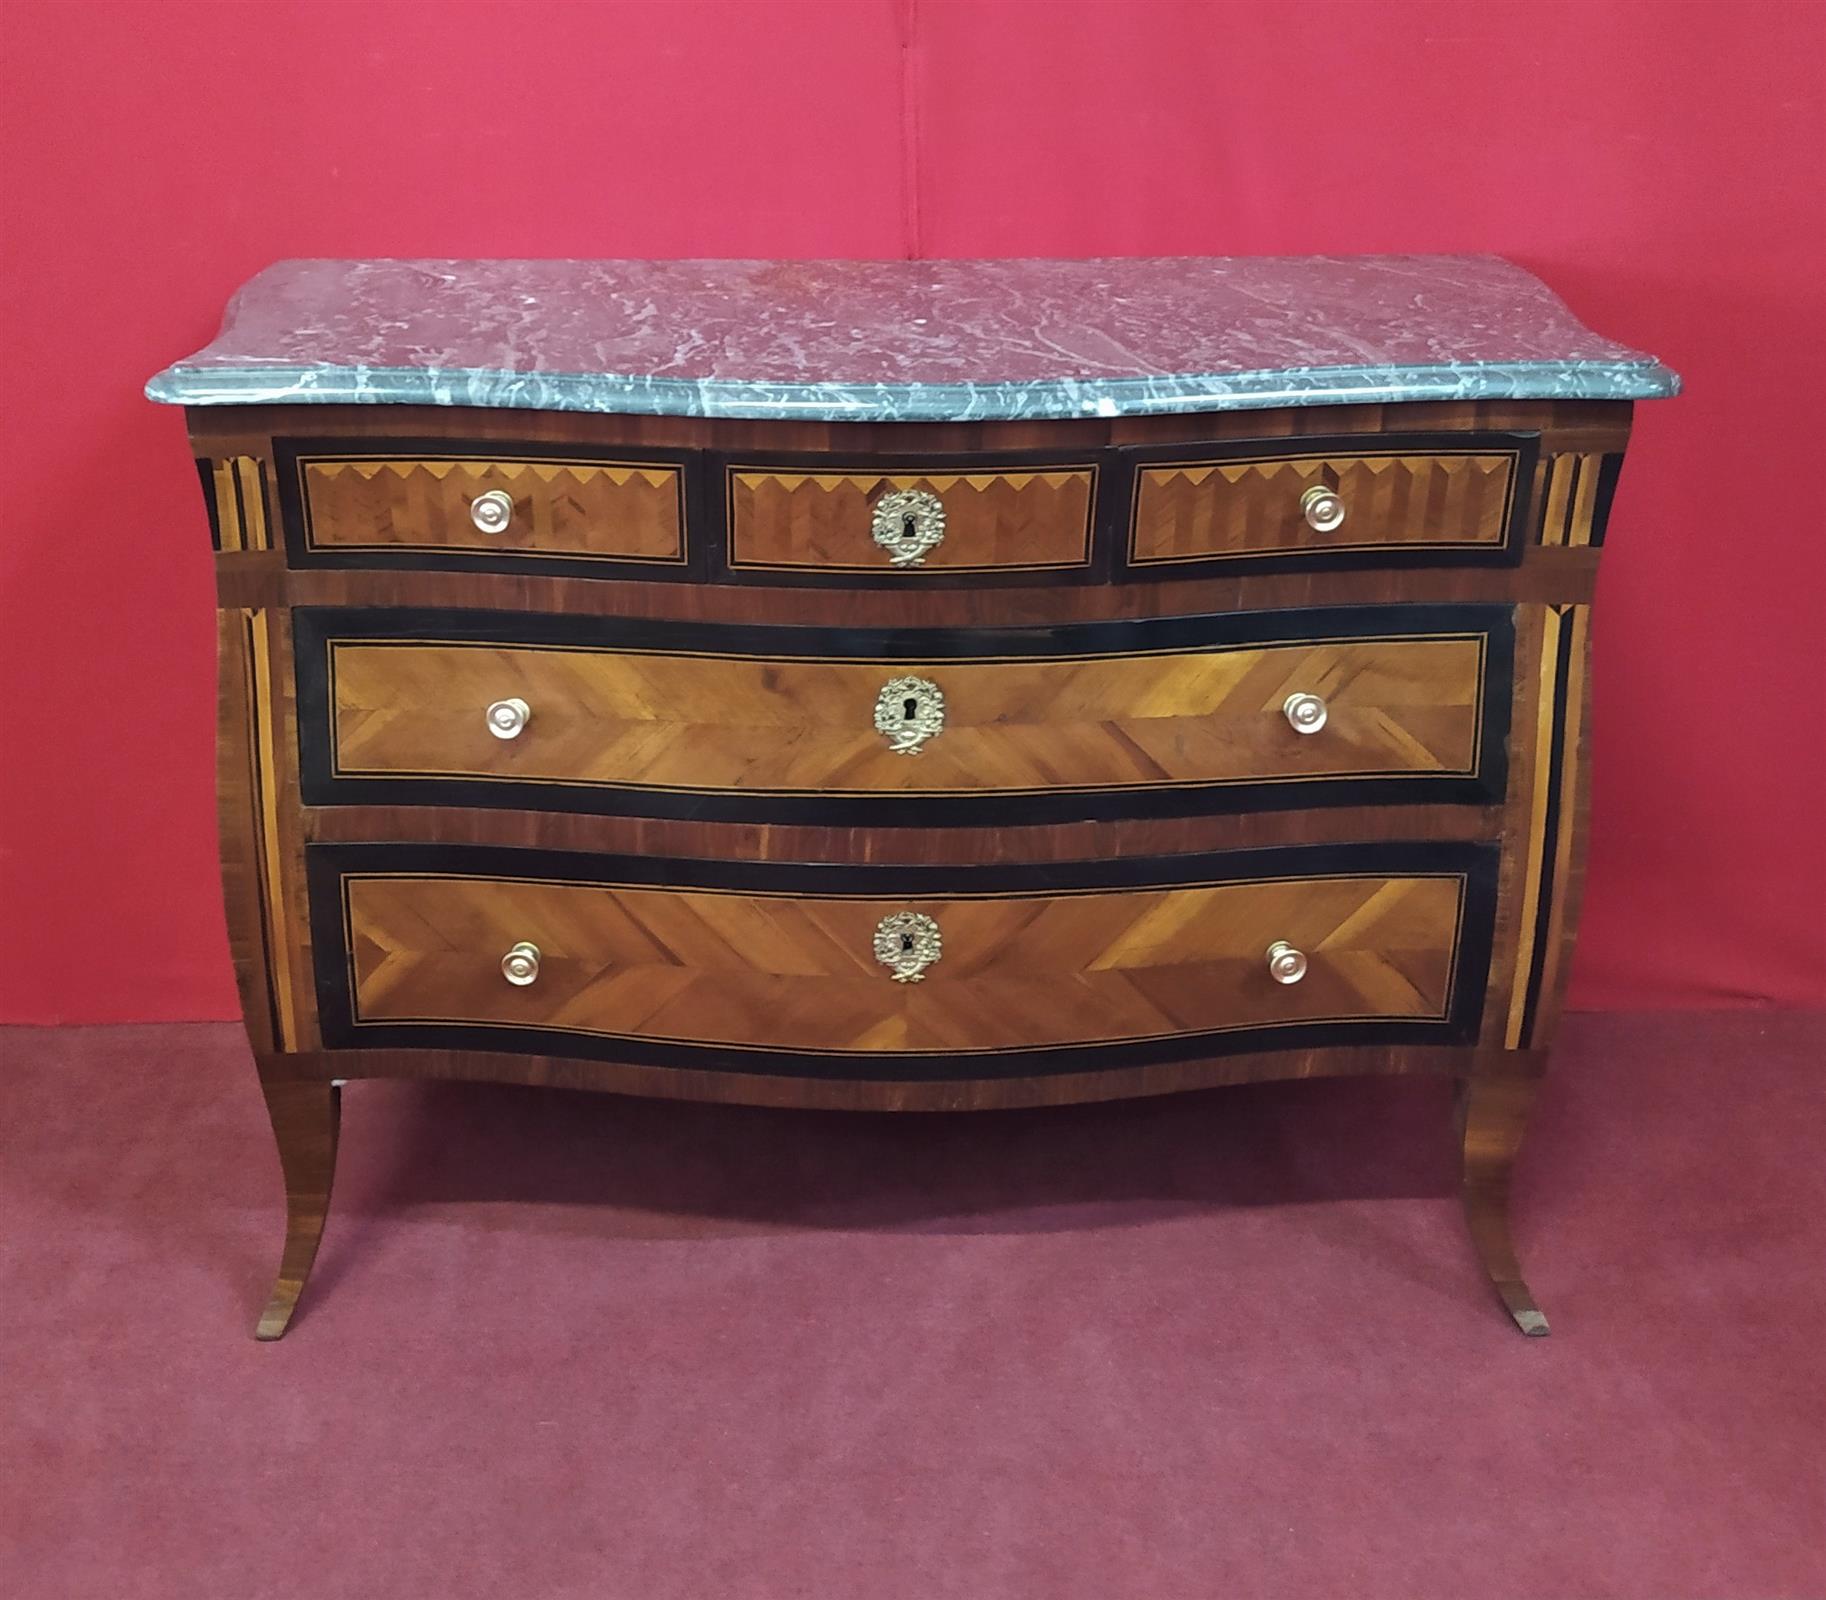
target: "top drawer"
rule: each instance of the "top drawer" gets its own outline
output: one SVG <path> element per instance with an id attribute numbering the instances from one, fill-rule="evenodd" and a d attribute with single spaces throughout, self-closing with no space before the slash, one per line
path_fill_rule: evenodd
<path id="1" fill-rule="evenodd" d="M 1505 564 L 1518 560 L 1538 440 L 1527 434 L 1461 434 L 1436 436 L 1382 435 L 1245 443 L 1221 448 L 1136 452 L 1127 555 L 1130 568 L 1230 567 L 1239 562 L 1266 565 L 1434 564 L 1442 561 Z"/>
<path id="2" fill-rule="evenodd" d="M 474 568 L 545 573 L 571 562 L 593 572 L 603 563 L 682 568 L 686 563 L 685 459 L 646 459 L 517 445 L 469 446 L 448 442 L 275 440 L 275 456 L 281 504 L 294 561 L 301 565 Z"/>
<path id="3" fill-rule="evenodd" d="M 838 463 L 727 464 L 724 471 L 728 568 L 734 573 L 790 574 L 794 584 L 827 576 L 835 580 L 917 582 L 923 578 L 968 573 L 1024 573 L 1090 569 L 1098 468 L 1086 462 L 1015 465 L 984 462 L 895 471 L 890 463 L 850 468 Z"/>

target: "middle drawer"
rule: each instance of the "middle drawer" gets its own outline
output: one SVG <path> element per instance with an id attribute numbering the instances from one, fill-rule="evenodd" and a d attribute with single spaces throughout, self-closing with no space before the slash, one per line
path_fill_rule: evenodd
<path id="1" fill-rule="evenodd" d="M 1284 806 L 1423 802 L 1496 803 L 1504 790 L 1514 619 L 1507 606 L 1341 608 L 990 631 L 837 631 L 783 627 L 681 625 L 496 613 L 302 609 L 294 613 L 303 794 L 307 803 L 449 804 L 857 826 L 1027 822 Z"/>

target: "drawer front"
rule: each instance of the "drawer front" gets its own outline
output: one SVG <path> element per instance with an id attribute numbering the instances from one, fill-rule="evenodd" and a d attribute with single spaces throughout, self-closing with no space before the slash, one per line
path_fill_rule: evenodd
<path id="1" fill-rule="evenodd" d="M 946 574 L 1090 570 L 1097 467 L 1087 463 L 1030 467 L 934 469 L 902 472 L 817 470 L 810 466 L 728 464 L 723 471 L 728 567 L 735 574 L 790 574 L 794 583 L 823 576 L 836 580 L 912 583 Z"/>
<path id="2" fill-rule="evenodd" d="M 479 568 L 527 572 L 599 571 L 603 562 L 642 569 L 686 566 L 686 463 L 682 460 L 629 460 L 498 446 L 470 450 L 434 441 L 417 448 L 403 442 L 357 444 L 320 441 L 275 441 L 282 507 L 298 564 Z"/>
<path id="3" fill-rule="evenodd" d="M 305 612 L 296 614 L 305 796 L 310 803 L 477 803 L 525 808 L 907 824 L 1218 809 L 1267 803 L 1318 805 L 1406 799 L 1491 802 L 1502 796 L 1513 621 L 1504 607 L 1353 609 L 995 633 L 852 635 L 774 628 L 686 628 L 463 613 Z M 1319 727 L 1295 726 L 1303 695 Z"/>
<path id="4" fill-rule="evenodd" d="M 1527 493 L 1537 445 L 1532 436 L 1503 435 L 1428 441 L 1421 439 L 1294 440 L 1136 460 L 1127 555 L 1130 568 L 1232 567 L 1236 563 L 1388 562 L 1390 556 L 1425 565 L 1443 560 L 1501 562 L 1519 559 Z"/>
<path id="5" fill-rule="evenodd" d="M 905 1077 L 1076 1070 L 1249 1048 L 1367 1041 L 1465 1043 L 1476 1038 L 1489 957 L 1496 863 L 1495 846 L 1418 844 L 1314 847 L 1122 861 L 972 869 L 852 868 L 619 858 L 466 847 L 390 845 L 312 846 L 307 850 L 323 1034 L 330 1047 L 405 1044 L 512 1049 L 773 1073 Z"/>

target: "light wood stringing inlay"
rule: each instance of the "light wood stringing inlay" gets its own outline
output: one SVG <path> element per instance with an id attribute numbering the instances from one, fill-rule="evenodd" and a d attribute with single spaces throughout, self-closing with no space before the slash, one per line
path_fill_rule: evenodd
<path id="1" fill-rule="evenodd" d="M 426 548 L 529 556 L 592 556 L 622 560 L 682 563 L 685 557 L 681 470 L 666 464 L 473 459 L 301 458 L 299 472 L 311 547 L 342 549 Z M 471 520 L 470 505 L 480 494 L 498 488 L 514 498 L 510 527 L 498 534 L 483 534 Z"/>
<path id="2" fill-rule="evenodd" d="M 273 726 L 278 713 L 272 685 L 272 654 L 267 613 L 257 610 L 245 613 L 245 657 L 248 675 L 248 705 L 254 709 L 252 772 L 257 811 L 255 822 L 259 848 L 258 880 L 269 958 L 269 982 L 277 1009 L 277 1047 L 282 1050 L 297 1048 L 299 1032 L 292 988 L 297 976 L 294 961 L 294 933 L 286 909 L 286 861 L 282 848 L 279 814 L 282 762 Z"/>
<path id="3" fill-rule="evenodd" d="M 1515 486 L 1516 457 L 1511 453 L 1319 455 L 1244 461 L 1165 463 L 1137 468 L 1130 549 L 1130 562 L 1143 565 L 1236 557 L 1411 546 L 1497 547 L 1502 544 Z M 1302 494 L 1318 484 L 1335 488 L 1347 507 L 1344 522 L 1323 534 L 1308 526 L 1301 509 Z"/>
<path id="4" fill-rule="evenodd" d="M 742 467 L 729 468 L 730 565 L 739 568 L 810 568 L 833 571 L 878 571 L 915 579 L 921 571 L 1079 567 L 1089 564 L 1096 469 L 1088 465 L 1061 469 L 935 474 L 815 473 Z M 915 567 L 891 568 L 889 554 L 874 542 L 871 530 L 872 506 L 882 494 L 909 488 L 938 495 L 946 514 L 944 539 Z"/>
<path id="5" fill-rule="evenodd" d="M 211 462 L 211 490 L 220 549 L 224 552 L 259 551 L 269 547 L 261 462 L 256 457 L 232 456 Z"/>
<path id="6" fill-rule="evenodd" d="M 927 662 L 773 659 L 459 644 L 331 641 L 334 766 L 339 775 L 436 775 L 654 788 L 787 793 L 970 793 L 1185 785 L 1396 774 L 1474 775 L 1478 766 L 1484 643 L 1482 635 L 1444 635 L 1200 650 L 1129 657 Z M 944 729 L 913 756 L 894 753 L 873 724 L 876 697 L 887 680 L 911 673 L 936 682 L 945 697 Z M 1280 708 L 1296 689 L 1321 694 L 1328 704 L 1328 724 L 1316 735 L 1295 734 Z M 485 728 L 484 708 L 510 696 L 528 702 L 533 719 L 517 739 L 499 740 Z"/>
<path id="7" fill-rule="evenodd" d="M 1550 458 L 1545 465 L 1545 480 L 1539 541 L 1545 548 L 1560 545 L 1575 547 L 1588 545 L 1592 537 L 1598 490 L 1603 461 L 1601 456 L 1585 454 L 1563 454 Z"/>
<path id="8" fill-rule="evenodd" d="M 374 875 L 343 880 L 356 1023 L 453 1021 L 770 1050 L 935 1053 L 1057 1047 L 1319 1021 L 1435 1019 L 1445 1016 L 1460 933 L 1464 883 L 1458 875 L 1333 877 L 1036 896 L 874 899 L 675 890 L 489 878 Z M 919 983 L 895 982 L 870 948 L 879 919 L 910 908 L 936 919 L 944 952 Z M 1305 980 L 1285 987 L 1268 976 L 1265 951 L 1278 938 L 1295 943 L 1311 960 Z M 500 975 L 501 955 L 524 939 L 542 952 L 537 983 L 517 989 Z"/>

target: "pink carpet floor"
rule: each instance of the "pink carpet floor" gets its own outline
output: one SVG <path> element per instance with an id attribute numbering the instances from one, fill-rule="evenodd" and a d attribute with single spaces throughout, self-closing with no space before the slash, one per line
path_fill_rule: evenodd
<path id="1" fill-rule="evenodd" d="M 309 1600 L 1212 1600 L 1262 1596 L 1362 1600 L 1815 1600 L 1826 1595 L 1826 1017 L 1738 1015 L 1572 1018 L 1525 1157 L 1516 1208 L 1523 1258 L 1555 1332 L 1532 1342 L 1514 1332 L 1475 1265 L 1452 1191 L 1441 1083 L 1307 1083 L 1045 1112 L 904 1118 L 710 1108 L 480 1086 L 351 1085 L 337 1197 L 313 1284 L 285 1342 L 250 1339 L 280 1240 L 277 1164 L 238 1029 L 220 1026 L 0 1031 L 0 1593 L 12 1599 Z"/>

